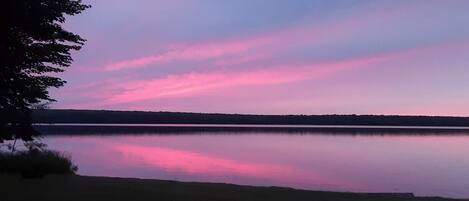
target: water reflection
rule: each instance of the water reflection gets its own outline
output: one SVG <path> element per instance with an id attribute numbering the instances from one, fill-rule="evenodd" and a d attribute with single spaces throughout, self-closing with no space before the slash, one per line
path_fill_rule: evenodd
<path id="1" fill-rule="evenodd" d="M 135 135 L 142 134 L 161 134 L 165 135 L 174 134 L 221 134 L 234 133 L 238 134 L 253 133 L 259 133 L 298 134 L 323 134 L 334 135 L 338 134 L 343 135 L 469 135 L 469 127 L 433 127 L 391 126 L 335 126 L 307 125 L 303 126 L 299 125 L 232 125 L 188 124 L 154 124 L 150 125 L 128 124 L 39 124 L 34 127 L 43 134 L 52 135 L 91 135 L 114 135 L 131 134 Z"/>
<path id="2" fill-rule="evenodd" d="M 465 171 L 469 169 L 469 135 L 443 135 L 434 133 L 429 135 L 411 135 L 404 133 L 397 135 L 336 135 L 318 133 L 301 135 L 283 134 L 279 132 L 220 132 L 202 132 L 198 131 L 167 135 L 163 132 L 158 135 L 131 134 L 127 135 L 52 135 L 44 139 L 51 148 L 61 150 L 70 154 L 79 166 L 79 174 L 92 175 L 196 181 L 222 182 L 253 185 L 282 186 L 318 190 L 358 191 L 375 192 L 413 192 L 419 195 L 430 195 L 456 197 L 469 197 L 469 174 Z"/>

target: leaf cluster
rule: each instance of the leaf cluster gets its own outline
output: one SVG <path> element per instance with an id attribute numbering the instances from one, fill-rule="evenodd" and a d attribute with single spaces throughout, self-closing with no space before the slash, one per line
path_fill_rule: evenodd
<path id="1" fill-rule="evenodd" d="M 49 95 L 48 91 L 49 87 L 60 87 L 64 85 L 65 81 L 54 75 L 65 70 L 65 68 L 70 66 L 73 60 L 71 54 L 71 50 L 79 50 L 85 41 L 82 37 L 64 29 L 63 25 L 67 16 L 78 14 L 91 6 L 83 4 L 80 0 L 3 0 L 0 9 L 0 113 L 0 142 L 5 132 L 3 127 L 10 127 L 22 124 L 28 125 L 28 109 L 33 105 L 45 101 L 54 101 Z M 16 112 L 20 114 L 10 114 Z"/>

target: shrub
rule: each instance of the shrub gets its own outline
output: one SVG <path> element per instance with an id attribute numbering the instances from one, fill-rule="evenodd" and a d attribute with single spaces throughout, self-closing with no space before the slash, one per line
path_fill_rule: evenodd
<path id="1" fill-rule="evenodd" d="M 77 168 L 72 162 L 70 158 L 59 152 L 47 150 L 32 150 L 30 151 L 23 151 L 11 153 L 5 152 L 0 152 L 0 173 L 17 173 L 21 174 L 24 178 L 40 178 L 47 174 L 74 174 Z"/>

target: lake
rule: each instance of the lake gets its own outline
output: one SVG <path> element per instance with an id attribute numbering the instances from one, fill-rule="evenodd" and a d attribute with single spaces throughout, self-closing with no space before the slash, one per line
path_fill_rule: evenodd
<path id="1" fill-rule="evenodd" d="M 313 190 L 366 192 L 411 192 L 421 196 L 438 196 L 460 198 L 469 198 L 469 132 L 468 128 L 444 129 L 413 127 L 396 128 L 376 127 L 366 128 L 328 127 L 273 127 L 265 126 L 227 127 L 210 125 L 206 126 L 156 125 L 139 126 L 93 125 L 41 126 L 46 136 L 42 139 L 52 149 L 62 151 L 71 156 L 79 168 L 78 175 L 125 177 L 186 181 L 216 182 L 264 186 L 279 186 Z"/>

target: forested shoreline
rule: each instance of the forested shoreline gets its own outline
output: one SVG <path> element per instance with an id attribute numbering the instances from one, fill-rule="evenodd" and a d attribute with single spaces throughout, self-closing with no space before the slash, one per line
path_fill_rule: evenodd
<path id="1" fill-rule="evenodd" d="M 83 110 L 41 109 L 33 111 L 33 123 L 87 123 L 110 124 L 243 124 L 288 125 L 355 125 L 378 126 L 453 126 L 462 127 L 469 126 L 469 117 L 428 116 L 408 116 L 386 115 L 261 115 L 239 114 L 198 113 L 170 112 L 154 112 L 132 111 L 85 110 Z"/>

